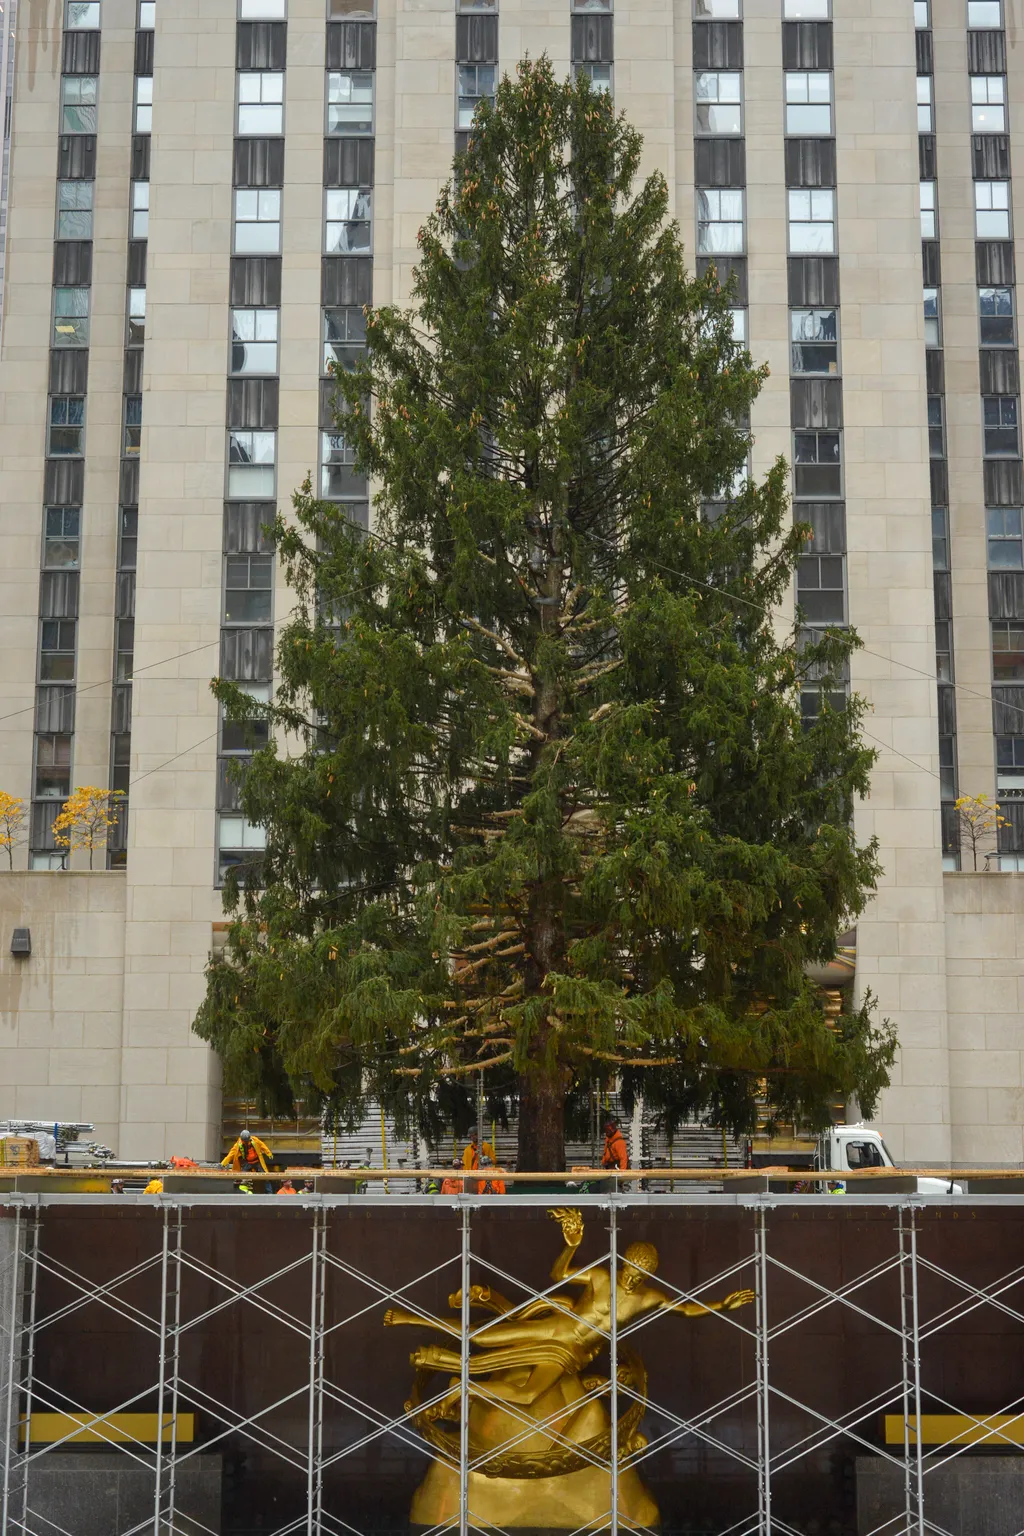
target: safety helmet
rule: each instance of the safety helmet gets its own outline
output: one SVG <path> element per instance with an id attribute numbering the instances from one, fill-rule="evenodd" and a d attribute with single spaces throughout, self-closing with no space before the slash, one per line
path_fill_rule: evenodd
<path id="1" fill-rule="evenodd" d="M 247 1129 L 243 1129 L 240 1134 L 240 1139 L 247 1141 L 251 1139 L 251 1132 Z"/>

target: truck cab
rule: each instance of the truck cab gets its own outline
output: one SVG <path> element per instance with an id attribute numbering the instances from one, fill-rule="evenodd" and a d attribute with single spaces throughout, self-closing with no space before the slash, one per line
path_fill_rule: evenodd
<path id="1" fill-rule="evenodd" d="M 891 1168 L 895 1170 L 897 1166 L 878 1131 L 863 1124 L 835 1126 L 818 1138 L 816 1164 L 822 1171 L 833 1171 L 840 1175 L 844 1172 L 875 1168 Z M 963 1188 L 949 1179 L 936 1177 L 917 1177 L 917 1192 L 929 1194 L 963 1194 Z"/>

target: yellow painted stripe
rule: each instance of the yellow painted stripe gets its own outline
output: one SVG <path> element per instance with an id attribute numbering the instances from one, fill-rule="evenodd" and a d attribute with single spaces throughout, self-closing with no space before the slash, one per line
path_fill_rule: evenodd
<path id="1" fill-rule="evenodd" d="M 993 1415 L 977 1421 L 967 1416 L 957 1415 L 922 1415 L 922 1428 L 921 1443 L 932 1445 L 962 1445 L 986 1443 L 993 1445 L 1024 1445 L 1024 1415 L 1013 1416 Z M 904 1441 L 904 1421 L 901 1415 L 885 1415 L 885 1440 L 887 1445 L 902 1445 Z M 917 1445 L 917 1420 L 913 1414 L 909 1419 L 909 1444 Z"/>
<path id="2" fill-rule="evenodd" d="M 139 1413 L 111 1414 L 95 1422 L 92 1414 L 67 1415 L 55 1413 L 37 1412 L 31 1416 L 31 1444 L 52 1444 L 66 1440 L 70 1444 L 122 1444 L 134 1441 L 149 1444 L 156 1444 L 158 1418 L 157 1414 Z M 177 1417 L 177 1443 L 192 1443 L 195 1435 L 195 1414 L 179 1413 Z M 173 1417 L 168 1414 L 163 1417 L 163 1443 L 171 1443 Z M 22 1416 L 20 1434 L 22 1445 L 26 1438 L 27 1420 Z M 91 1426 L 75 1432 L 75 1425 Z"/>

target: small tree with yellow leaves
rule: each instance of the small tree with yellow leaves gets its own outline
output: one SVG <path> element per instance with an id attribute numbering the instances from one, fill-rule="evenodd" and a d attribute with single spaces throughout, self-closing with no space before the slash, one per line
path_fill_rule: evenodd
<path id="1" fill-rule="evenodd" d="M 955 801 L 956 825 L 961 854 L 968 847 L 972 853 L 973 869 L 977 871 L 978 849 L 990 839 L 996 839 L 999 829 L 1011 824 L 1001 813 L 997 804 L 984 795 L 974 796 L 962 796 Z"/>
<path id="2" fill-rule="evenodd" d="M 89 868 L 93 868 L 94 855 L 97 850 L 105 849 L 109 832 L 118 822 L 118 803 L 125 798 L 123 791 L 114 791 L 93 786 L 83 786 L 74 790 L 63 806 L 54 823 L 54 840 L 57 846 L 73 851 L 81 849 L 89 851 Z"/>
<path id="3" fill-rule="evenodd" d="M 13 871 L 13 847 L 21 842 L 27 815 L 25 801 L 0 790 L 0 847 L 7 849 L 10 867 Z"/>

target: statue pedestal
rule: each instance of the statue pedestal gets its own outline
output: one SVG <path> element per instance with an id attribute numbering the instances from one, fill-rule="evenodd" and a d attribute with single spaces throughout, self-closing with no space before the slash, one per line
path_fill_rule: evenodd
<path id="1" fill-rule="evenodd" d="M 536 1532 L 599 1530 L 607 1526 L 611 1505 L 610 1473 L 605 1468 L 589 1467 L 562 1476 L 532 1479 L 489 1478 L 477 1473 L 469 1473 L 469 1522 L 482 1527 Z M 457 1470 L 435 1461 L 414 1498 L 410 1516 L 413 1527 L 432 1528 L 459 1517 L 459 1478 Z M 619 1526 L 628 1530 L 657 1530 L 660 1522 L 659 1510 L 634 1469 L 624 1469 L 619 1476 Z"/>

